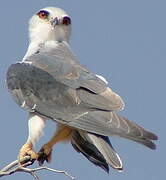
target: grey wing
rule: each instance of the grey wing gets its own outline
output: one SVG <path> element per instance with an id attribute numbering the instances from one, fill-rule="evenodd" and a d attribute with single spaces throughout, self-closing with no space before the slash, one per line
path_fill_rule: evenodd
<path id="1" fill-rule="evenodd" d="M 111 112 L 95 111 L 96 112 L 91 112 L 77 119 L 77 121 L 69 122 L 69 125 L 76 127 L 80 129 L 87 130 L 87 127 L 89 132 L 96 133 L 106 136 L 113 136 L 113 135 L 128 139 L 136 142 L 146 146 L 152 149 L 155 149 L 156 147 L 152 140 L 157 140 L 158 138 L 155 134 L 147 130 L 133 122 L 132 122 L 125 118 L 116 114 L 115 112 Z"/>
<path id="2" fill-rule="evenodd" d="M 154 149 L 154 147 L 150 140 L 156 138 L 156 136 L 127 121 L 111 112 L 123 108 L 124 104 L 121 98 L 109 88 L 108 88 L 104 82 L 79 64 L 75 59 L 70 50 L 64 45 L 64 46 L 48 51 L 42 49 L 39 53 L 32 55 L 26 62 L 28 63 L 19 63 L 11 65 L 7 74 L 7 86 L 17 104 L 25 109 L 29 111 L 35 112 L 57 121 L 76 128 L 95 133 L 107 136 L 108 135 L 116 135 L 137 141 Z"/>
<path id="3" fill-rule="evenodd" d="M 37 112 L 52 119 L 58 119 L 62 121 L 69 121 L 79 115 L 87 111 L 78 100 L 74 90 L 70 89 L 67 85 L 59 82 L 53 77 L 48 73 L 40 69 L 25 63 L 18 63 L 10 66 L 7 73 L 7 85 L 9 90 L 17 104 L 23 108 L 31 112 Z M 76 105 L 79 104 L 79 106 Z"/>
<path id="4" fill-rule="evenodd" d="M 82 78 L 83 69 L 82 71 L 75 68 L 78 72 L 77 79 L 74 81 L 73 76 L 68 79 L 65 73 L 68 73 L 66 66 L 69 68 L 71 63 L 67 66 L 67 63 L 63 64 L 63 62 L 60 63 L 61 68 L 56 69 L 56 60 L 50 71 L 44 69 L 49 66 L 49 62 L 52 64 L 52 59 L 47 58 L 43 55 L 47 61 L 51 60 L 43 66 L 41 66 L 45 68 L 40 68 L 33 64 L 25 63 L 19 63 L 11 65 L 8 70 L 7 77 L 7 84 L 8 88 L 17 104 L 23 108 L 29 111 L 35 111 L 52 119 L 56 119 L 63 123 L 70 122 L 78 118 L 86 113 L 90 111 L 99 110 L 109 111 L 112 110 L 119 108 L 119 104 L 115 103 L 117 98 L 110 99 L 106 96 L 102 94 L 102 90 L 105 90 L 104 93 L 108 91 L 104 83 L 99 79 L 93 75 L 89 72 L 84 76 Z M 86 87 L 92 85 L 91 90 Z M 92 92 L 93 84 L 96 86 Z M 111 95 L 116 96 L 112 91 Z M 72 86 L 71 80 L 75 84 Z M 72 70 L 68 72 L 72 72 Z M 53 71 L 54 73 L 50 73 Z"/>
<path id="5" fill-rule="evenodd" d="M 31 64 L 32 65 L 47 72 L 54 78 L 59 82 L 69 87 L 70 88 L 75 90 L 77 95 L 85 105 L 89 106 L 91 108 L 96 108 L 110 111 L 123 109 L 124 105 L 123 101 L 120 96 L 115 93 L 108 87 L 107 87 L 106 83 L 99 78 L 94 74 L 88 70 L 83 66 L 81 66 L 69 48 L 65 43 L 60 43 L 56 48 L 50 49 L 44 49 L 46 48 L 41 49 L 39 53 L 33 55 L 26 60 L 26 62 L 30 62 Z"/>

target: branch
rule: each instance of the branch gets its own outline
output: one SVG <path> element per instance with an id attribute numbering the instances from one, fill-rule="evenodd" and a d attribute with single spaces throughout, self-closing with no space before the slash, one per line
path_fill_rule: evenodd
<path id="1" fill-rule="evenodd" d="M 1 177 L 5 176 L 10 175 L 17 172 L 23 172 L 28 173 L 33 176 L 35 180 L 40 180 L 40 179 L 36 173 L 37 172 L 43 170 L 45 170 L 57 173 L 61 173 L 65 175 L 71 179 L 74 180 L 75 178 L 66 172 L 67 171 L 53 169 L 45 166 L 43 166 L 35 168 L 27 168 L 27 166 L 31 165 L 35 162 L 30 159 L 30 156 L 25 156 L 24 158 L 20 160 L 16 160 L 12 162 L 6 166 L 2 169 L 0 171 L 0 177 Z"/>

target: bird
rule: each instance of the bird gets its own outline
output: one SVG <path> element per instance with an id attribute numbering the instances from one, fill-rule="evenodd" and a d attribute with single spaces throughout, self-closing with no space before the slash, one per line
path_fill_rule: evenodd
<path id="1" fill-rule="evenodd" d="M 38 11 L 32 17 L 29 22 L 29 46 L 25 55 L 20 61 L 10 65 L 6 74 L 6 82 L 8 90 L 14 100 L 20 107 L 28 112 L 28 122 L 29 134 L 24 145 L 20 148 L 18 158 L 20 159 L 27 155 L 31 156 L 31 160 L 36 160 L 41 166 L 45 161 L 50 163 L 52 155 L 52 151 L 55 144 L 65 141 L 70 142 L 73 147 L 77 152 L 81 153 L 92 163 L 109 173 L 110 167 L 119 171 L 123 170 L 122 160 L 112 145 L 109 136 L 116 136 L 137 142 L 151 149 L 157 149 L 153 140 L 158 140 L 158 136 L 117 113 L 125 108 L 124 102 L 121 97 L 110 88 L 105 78 L 92 72 L 86 67 L 81 64 L 71 49 L 70 42 L 72 18 L 62 9 L 57 7 L 46 7 Z M 51 120 L 57 124 L 54 135 L 41 148 L 37 153 L 33 148 L 43 133 L 43 129 L 47 120 Z"/>

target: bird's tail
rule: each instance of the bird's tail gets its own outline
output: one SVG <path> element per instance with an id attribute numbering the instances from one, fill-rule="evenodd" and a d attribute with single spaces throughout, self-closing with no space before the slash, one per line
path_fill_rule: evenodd
<path id="1" fill-rule="evenodd" d="M 122 170 L 123 169 L 121 160 L 119 156 L 114 149 L 111 144 L 108 137 L 106 136 L 98 135 L 93 133 L 89 133 L 84 131 L 80 131 L 74 130 L 72 134 L 71 141 L 71 143 L 76 151 L 79 152 L 80 152 L 90 161 L 94 164 L 100 167 L 106 171 L 107 172 L 109 172 L 109 165 L 113 168 L 118 170 Z"/>

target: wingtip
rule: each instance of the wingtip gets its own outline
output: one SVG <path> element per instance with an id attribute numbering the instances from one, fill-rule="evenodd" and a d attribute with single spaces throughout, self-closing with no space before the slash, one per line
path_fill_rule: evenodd
<path id="1" fill-rule="evenodd" d="M 108 175 L 109 173 L 109 168 L 108 164 L 104 164 L 104 166 L 100 166 Z"/>
<path id="2" fill-rule="evenodd" d="M 152 150 L 156 150 L 156 144 L 152 143 L 151 146 L 148 147 Z"/>
<path id="3" fill-rule="evenodd" d="M 147 137 L 151 140 L 158 140 L 158 136 L 155 134 L 147 130 L 146 129 L 147 133 L 148 136 Z"/>
<path id="4" fill-rule="evenodd" d="M 154 134 L 153 135 L 153 139 L 151 140 L 158 140 L 158 136 Z"/>

